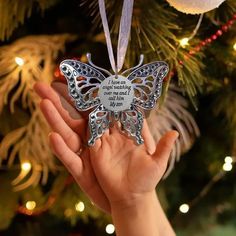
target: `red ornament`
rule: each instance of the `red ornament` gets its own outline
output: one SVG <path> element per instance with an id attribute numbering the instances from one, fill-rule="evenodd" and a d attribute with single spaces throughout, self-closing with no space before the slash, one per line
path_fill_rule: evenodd
<path id="1" fill-rule="evenodd" d="M 212 40 L 209 38 L 205 39 L 205 41 L 206 45 L 210 43 L 211 43 Z"/>
<path id="2" fill-rule="evenodd" d="M 184 59 L 187 60 L 192 56 L 188 53 L 184 55 Z"/>
<path id="3" fill-rule="evenodd" d="M 207 40 L 208 43 L 211 43 L 212 41 L 211 37 L 210 39 L 209 37 Z"/>
<path id="4" fill-rule="evenodd" d="M 195 50 L 191 50 L 190 49 L 189 54 L 192 55 L 196 53 Z"/>
<path id="5" fill-rule="evenodd" d="M 195 49 L 195 51 L 200 51 L 201 47 L 202 46 L 196 46 Z"/>
<path id="6" fill-rule="evenodd" d="M 229 20 L 227 23 L 227 26 L 232 26 L 234 22 L 233 20 Z"/>
<path id="7" fill-rule="evenodd" d="M 212 41 L 213 40 L 216 40 L 217 39 L 217 35 L 215 34 L 211 36 Z"/>
<path id="8" fill-rule="evenodd" d="M 222 30 L 217 30 L 216 34 L 217 36 L 221 36 L 223 34 Z"/>
<path id="9" fill-rule="evenodd" d="M 222 28 L 222 29 L 225 33 L 228 29 L 228 26 L 227 25 L 223 25 Z"/>
<path id="10" fill-rule="evenodd" d="M 196 54 L 196 52 L 200 51 L 202 47 L 203 47 L 211 43 L 212 43 L 213 40 L 215 40 L 225 32 L 235 23 L 236 19 L 236 13 L 235 13 L 232 18 L 231 20 L 230 20 L 219 29 L 212 35 L 208 38 L 207 38 L 198 44 L 200 45 L 195 46 L 194 50 L 189 51 L 189 53 L 184 55 L 184 60 L 188 60 L 192 55 Z M 180 60 L 179 63 L 181 65 L 185 64 L 184 63 L 184 62 Z"/>
<path id="11" fill-rule="evenodd" d="M 166 82 L 172 78 L 174 76 L 175 72 L 173 70 L 171 71 L 170 71 L 168 75 L 162 80 L 165 82 Z"/>

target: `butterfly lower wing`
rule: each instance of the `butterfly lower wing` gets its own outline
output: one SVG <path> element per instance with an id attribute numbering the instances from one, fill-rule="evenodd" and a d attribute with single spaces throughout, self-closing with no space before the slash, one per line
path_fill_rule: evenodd
<path id="1" fill-rule="evenodd" d="M 142 144 L 144 141 L 141 135 L 141 132 L 143 124 L 143 116 L 142 112 L 141 112 L 132 105 L 131 105 L 130 109 L 122 112 L 121 113 L 120 121 L 122 126 L 122 129 L 126 131 L 130 136 L 135 137 L 137 144 Z"/>
<path id="2" fill-rule="evenodd" d="M 100 138 L 107 129 L 109 129 L 110 124 L 111 120 L 111 112 L 106 109 L 103 105 L 99 105 L 96 109 L 89 114 L 89 120 L 90 134 L 90 138 L 88 142 L 88 145 L 93 146 L 96 140 L 96 139 Z"/>
<path id="3" fill-rule="evenodd" d="M 79 110 L 85 111 L 100 105 L 100 100 L 98 96 L 98 92 L 100 84 L 106 77 L 99 71 L 93 67 L 89 65 L 76 60 L 63 60 L 60 65 L 60 69 L 66 78 L 68 83 L 68 88 L 70 96 L 74 99 L 76 104 L 76 108 Z"/>
<path id="4" fill-rule="evenodd" d="M 158 62 L 154 62 L 147 64 L 146 64 L 136 69 L 127 77 L 131 82 L 133 86 L 134 90 L 134 97 L 133 104 L 137 106 L 147 110 L 152 109 L 155 105 L 157 101 L 157 99 L 161 96 L 162 86 L 162 82 L 165 76 L 167 75 L 168 71 L 168 64 L 164 62 L 160 61 L 156 61 Z"/>

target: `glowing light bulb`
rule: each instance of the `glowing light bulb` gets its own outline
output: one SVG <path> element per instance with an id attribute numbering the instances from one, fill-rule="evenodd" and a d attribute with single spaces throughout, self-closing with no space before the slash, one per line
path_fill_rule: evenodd
<path id="1" fill-rule="evenodd" d="M 233 46 L 233 48 L 236 52 L 236 41 Z"/>
<path id="2" fill-rule="evenodd" d="M 27 201 L 26 204 L 26 208 L 29 210 L 33 210 L 36 206 L 36 202 L 34 201 Z"/>
<path id="3" fill-rule="evenodd" d="M 224 171 L 231 171 L 233 166 L 232 165 L 231 163 L 227 162 L 225 162 L 222 168 L 223 168 Z"/>
<path id="4" fill-rule="evenodd" d="M 115 232 L 115 228 L 113 224 L 109 224 L 105 227 L 107 228 L 105 229 L 107 234 L 113 234 Z"/>
<path id="5" fill-rule="evenodd" d="M 24 65 L 24 59 L 23 59 L 19 57 L 15 57 L 15 61 L 17 65 L 22 66 Z"/>
<path id="6" fill-rule="evenodd" d="M 189 205 L 187 204 L 182 204 L 179 208 L 179 210 L 180 212 L 185 214 L 186 213 L 189 211 Z"/>
<path id="7" fill-rule="evenodd" d="M 21 169 L 26 172 L 30 171 L 31 169 L 31 163 L 27 162 L 23 162 L 21 165 Z"/>
<path id="8" fill-rule="evenodd" d="M 180 46 L 184 48 L 188 45 L 189 45 L 188 41 L 189 43 L 189 38 L 184 38 L 180 40 L 179 39 Z"/>
<path id="9" fill-rule="evenodd" d="M 84 203 L 80 201 L 81 202 L 76 203 L 75 206 L 76 211 L 81 212 L 83 212 L 85 208 L 85 207 Z"/>
<path id="10" fill-rule="evenodd" d="M 233 162 L 233 158 L 229 156 L 226 156 L 224 160 L 226 164 L 227 163 L 231 163 L 230 164 Z"/>

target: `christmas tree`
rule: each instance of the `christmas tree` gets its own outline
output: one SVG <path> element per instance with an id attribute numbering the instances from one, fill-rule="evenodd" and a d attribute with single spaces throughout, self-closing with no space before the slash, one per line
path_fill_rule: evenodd
<path id="1" fill-rule="evenodd" d="M 163 180 L 157 189 L 158 196 L 172 224 L 178 235 L 229 236 L 236 234 L 236 201 L 234 167 L 236 160 L 236 24 L 236 0 L 197 0 L 189 2 L 184 0 L 135 0 L 134 5 L 130 39 L 124 67 L 129 68 L 137 64 L 140 54 L 144 54 L 146 63 L 156 60 L 167 61 L 171 69 L 164 81 L 164 87 L 158 108 L 154 109 L 148 116 L 148 123 L 156 142 L 167 130 L 176 129 L 180 134 L 170 158 L 169 165 Z M 86 52 L 92 53 L 94 63 L 109 70 L 110 66 L 97 1 L 79 0 L 66 1 L 62 0 L 6 0 L 0 0 L 0 177 L 0 235 L 67 235 L 96 236 L 110 234 L 115 234 L 111 219 L 90 202 L 62 165 L 55 158 L 49 146 L 48 137 L 50 130 L 39 109 L 39 99 L 33 89 L 34 82 L 41 81 L 49 84 L 53 81 L 65 82 L 64 76 L 60 73 L 59 64 L 64 58 L 73 58 L 86 62 Z M 106 1 L 106 6 L 113 44 L 117 44 L 121 11 L 123 1 Z"/>

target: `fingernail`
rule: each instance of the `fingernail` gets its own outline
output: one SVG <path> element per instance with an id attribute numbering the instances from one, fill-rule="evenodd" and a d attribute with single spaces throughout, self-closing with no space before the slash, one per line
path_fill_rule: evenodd
<path id="1" fill-rule="evenodd" d="M 179 132 L 178 131 L 174 131 L 176 136 L 176 140 L 179 136 Z"/>
<path id="2" fill-rule="evenodd" d="M 147 150 L 147 151 L 149 155 L 153 155 L 155 151 L 155 148 L 150 148 L 150 146 Z"/>

